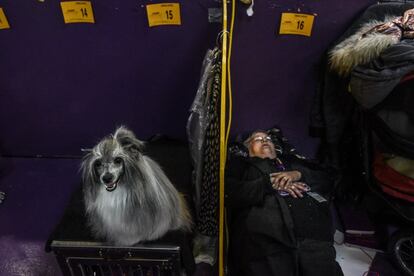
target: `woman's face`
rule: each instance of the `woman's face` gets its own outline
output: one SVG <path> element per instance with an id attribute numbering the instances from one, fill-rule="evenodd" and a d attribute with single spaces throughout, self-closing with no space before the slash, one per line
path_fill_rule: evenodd
<path id="1" fill-rule="evenodd" d="M 269 135 L 263 132 L 256 132 L 249 140 L 249 156 L 252 157 L 268 158 L 272 159 L 276 158 L 276 154 L 274 145 Z"/>

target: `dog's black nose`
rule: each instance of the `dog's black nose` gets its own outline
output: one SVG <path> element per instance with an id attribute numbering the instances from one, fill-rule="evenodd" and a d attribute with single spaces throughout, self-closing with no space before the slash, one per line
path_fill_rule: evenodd
<path id="1" fill-rule="evenodd" d="M 105 173 L 103 177 L 102 178 L 103 182 L 106 183 L 111 183 L 113 179 L 113 175 L 109 173 Z"/>

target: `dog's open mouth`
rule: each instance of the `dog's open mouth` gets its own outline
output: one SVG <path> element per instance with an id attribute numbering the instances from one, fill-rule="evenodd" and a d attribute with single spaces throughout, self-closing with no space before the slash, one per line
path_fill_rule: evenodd
<path id="1" fill-rule="evenodd" d="M 114 182 L 110 183 L 104 184 L 107 191 L 111 192 L 115 190 L 117 187 L 117 182 Z"/>

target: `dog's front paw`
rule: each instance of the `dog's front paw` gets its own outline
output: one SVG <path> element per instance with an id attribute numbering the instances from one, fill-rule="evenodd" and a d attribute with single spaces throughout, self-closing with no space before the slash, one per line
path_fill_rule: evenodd
<path id="1" fill-rule="evenodd" d="M 0 191 L 0 205 L 2 203 L 5 198 L 6 194 L 5 193 Z"/>

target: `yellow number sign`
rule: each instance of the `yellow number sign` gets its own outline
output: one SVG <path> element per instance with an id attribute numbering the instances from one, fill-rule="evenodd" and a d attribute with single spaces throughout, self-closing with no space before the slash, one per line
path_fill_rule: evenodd
<path id="1" fill-rule="evenodd" d="M 181 25 L 180 7 L 180 3 L 162 3 L 160 4 L 150 4 L 146 6 L 149 25 L 151 27 L 161 25 Z"/>
<path id="2" fill-rule="evenodd" d="M 0 7 L 0 29 L 6 29 L 10 28 L 10 26 L 8 22 L 4 12 L 2 7 L 1 9 Z"/>
<path id="3" fill-rule="evenodd" d="M 282 13 L 280 27 L 279 34 L 289 34 L 298 35 L 311 36 L 312 29 L 315 15 L 306 14 L 292 13 Z"/>
<path id="4" fill-rule="evenodd" d="M 60 2 L 61 6 L 65 24 L 72 23 L 95 23 L 94 18 L 91 2 L 89 1 L 66 1 L 61 3 Z"/>

